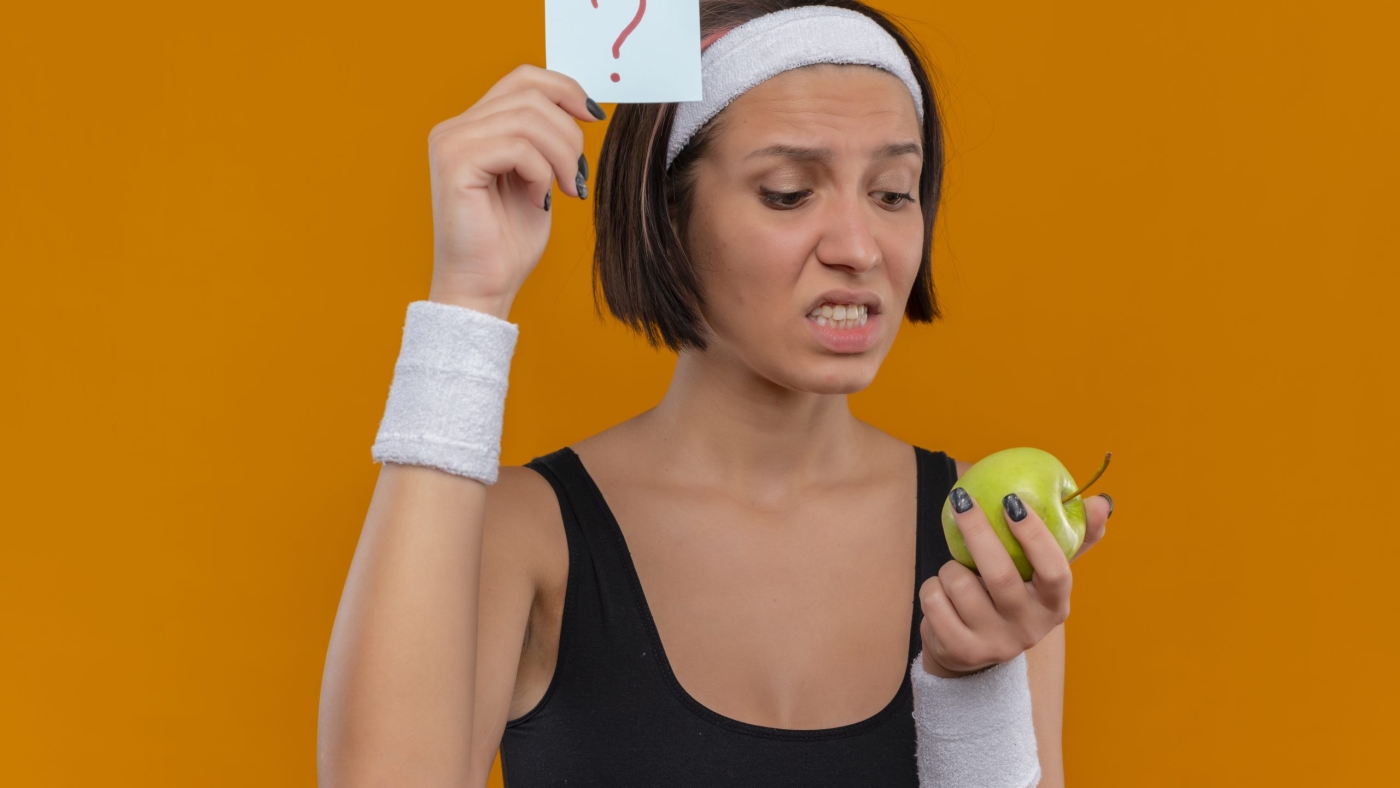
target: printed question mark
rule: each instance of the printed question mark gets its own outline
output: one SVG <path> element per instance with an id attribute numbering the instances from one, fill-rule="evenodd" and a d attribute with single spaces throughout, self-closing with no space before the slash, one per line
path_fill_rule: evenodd
<path id="1" fill-rule="evenodd" d="M 630 23 L 619 35 L 613 45 L 612 52 L 614 59 L 620 59 L 620 48 L 627 38 L 636 28 L 640 23 L 646 11 L 646 0 L 639 0 L 639 9 Z M 620 73 L 612 73 L 610 77 L 612 82 L 620 82 Z M 598 0 L 592 0 L 592 6 L 598 9 Z"/>

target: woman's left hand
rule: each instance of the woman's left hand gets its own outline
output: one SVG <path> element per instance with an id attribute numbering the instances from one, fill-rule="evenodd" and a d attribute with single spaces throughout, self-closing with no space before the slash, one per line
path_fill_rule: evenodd
<path id="1" fill-rule="evenodd" d="M 1007 523 L 1033 567 L 1032 579 L 1025 582 L 975 499 L 970 510 L 953 515 L 981 576 L 956 561 L 946 562 L 937 576 L 929 578 L 920 589 L 920 601 L 924 616 L 921 626 L 924 671 L 950 679 L 1009 661 L 1032 647 L 1069 616 L 1072 581 L 1071 563 L 1040 518 L 1029 506 L 1024 506 L 1026 516 L 1018 522 L 1006 517 Z M 1073 558 L 1077 559 L 1103 538 L 1111 504 L 1105 496 L 1097 495 L 1086 498 L 1086 537 Z"/>

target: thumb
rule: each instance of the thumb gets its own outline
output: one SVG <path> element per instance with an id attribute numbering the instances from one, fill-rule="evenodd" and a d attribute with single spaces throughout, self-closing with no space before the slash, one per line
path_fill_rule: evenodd
<path id="1" fill-rule="evenodd" d="M 1106 535 L 1106 523 L 1113 510 L 1113 500 L 1106 492 L 1087 497 L 1084 501 L 1086 513 L 1086 528 L 1083 542 L 1071 560 L 1077 559 L 1101 540 Z"/>

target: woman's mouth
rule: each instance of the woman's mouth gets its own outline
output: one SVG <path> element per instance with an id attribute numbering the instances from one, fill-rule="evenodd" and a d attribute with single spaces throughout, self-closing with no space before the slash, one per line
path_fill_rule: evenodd
<path id="1" fill-rule="evenodd" d="M 868 319 L 868 306 L 859 304 L 824 304 L 813 309 L 807 317 L 813 320 L 820 326 L 827 326 L 840 330 L 848 330 L 864 326 Z"/>
<path id="2" fill-rule="evenodd" d="M 855 304 L 823 304 L 806 315 L 806 322 L 816 342 L 829 352 L 841 354 L 863 353 L 875 346 L 880 336 L 878 312 L 871 313 L 867 305 Z"/>

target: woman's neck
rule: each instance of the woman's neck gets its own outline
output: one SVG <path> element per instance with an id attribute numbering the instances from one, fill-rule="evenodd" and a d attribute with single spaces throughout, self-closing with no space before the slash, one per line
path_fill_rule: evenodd
<path id="1" fill-rule="evenodd" d="M 668 466 L 693 481 L 717 486 L 754 499 L 782 498 L 795 491 L 850 476 L 851 469 L 861 461 L 858 438 L 867 428 L 851 415 L 845 394 L 818 394 L 796 391 L 775 384 L 733 359 L 719 358 L 720 354 L 690 351 L 681 353 L 666 394 L 657 406 L 636 418 L 634 426 L 644 431 L 647 442 L 654 445 Z"/>

